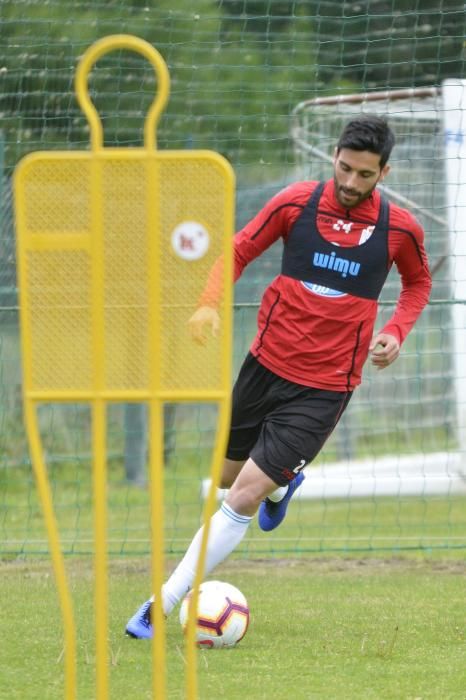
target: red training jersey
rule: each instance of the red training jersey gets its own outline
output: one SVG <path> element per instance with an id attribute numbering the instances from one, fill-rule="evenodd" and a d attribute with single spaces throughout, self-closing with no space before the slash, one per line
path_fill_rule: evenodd
<path id="1" fill-rule="evenodd" d="M 259 362 L 279 376 L 302 385 L 334 391 L 350 391 L 360 384 L 363 365 L 367 358 L 377 313 L 377 301 L 359 297 L 303 282 L 280 274 L 265 288 L 258 315 L 258 331 L 250 349 Z M 395 336 L 401 345 L 428 301 L 431 287 L 431 279 L 425 250 L 423 228 L 407 210 L 390 203 L 388 242 L 389 264 L 395 263 L 401 278 L 402 288 L 394 313 L 380 331 Z M 285 241 L 316 187 L 317 182 L 298 182 L 287 187 L 274 196 L 263 208 L 234 238 L 234 272 L 236 281 L 246 266 L 280 238 Z M 336 199 L 333 180 L 329 180 L 325 185 L 318 207 L 317 218 L 318 232 L 327 240 L 342 247 L 357 246 L 369 238 L 378 219 L 380 200 L 380 193 L 375 189 L 371 196 L 352 209 L 345 209 Z M 200 304 L 214 305 L 218 292 L 217 277 L 214 267 Z"/>

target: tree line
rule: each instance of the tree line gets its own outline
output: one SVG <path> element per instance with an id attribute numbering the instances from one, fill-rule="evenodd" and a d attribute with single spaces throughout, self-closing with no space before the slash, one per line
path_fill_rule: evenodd
<path id="1" fill-rule="evenodd" d="M 88 137 L 85 121 L 77 106 L 72 86 L 77 59 L 92 42 L 107 34 L 124 32 L 138 35 L 153 44 L 165 58 L 170 71 L 172 87 L 169 104 L 159 126 L 159 146 L 165 148 L 208 147 L 223 153 L 234 163 L 273 162 L 291 158 L 288 148 L 289 114 L 299 101 L 321 95 L 352 91 L 437 85 L 445 78 L 464 75 L 464 3 L 458 0 L 319 0 L 196 0 L 102 0 L 98 3 L 83 0 L 43 3 L 0 0 L 2 39 L 0 50 L 0 109 L 7 167 L 11 168 L 23 153 L 36 149 L 85 147 Z M 108 145 L 134 145 L 140 140 L 141 122 L 157 86 L 150 69 L 141 58 L 126 53 L 102 59 L 91 79 L 91 93 L 102 116 Z"/>

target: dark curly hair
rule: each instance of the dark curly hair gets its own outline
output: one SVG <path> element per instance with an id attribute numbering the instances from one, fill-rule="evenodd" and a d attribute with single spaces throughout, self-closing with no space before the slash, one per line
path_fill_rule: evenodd
<path id="1" fill-rule="evenodd" d="M 395 142 L 395 136 L 388 124 L 385 118 L 375 115 L 363 115 L 349 121 L 344 128 L 337 143 L 337 153 L 344 148 L 359 151 L 368 151 L 380 155 L 380 168 L 384 167 L 389 158 Z"/>

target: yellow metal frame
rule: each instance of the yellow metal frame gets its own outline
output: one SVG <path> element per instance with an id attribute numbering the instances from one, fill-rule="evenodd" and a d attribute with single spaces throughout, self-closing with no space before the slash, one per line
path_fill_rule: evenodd
<path id="1" fill-rule="evenodd" d="M 211 469 L 211 488 L 205 504 L 203 518 L 205 524 L 187 630 L 187 651 L 186 698 L 195 699 L 198 694 L 195 625 L 198 591 L 204 567 L 210 519 L 215 509 L 216 493 L 229 430 L 230 406 L 232 311 L 232 240 L 234 211 L 234 174 L 228 163 L 220 155 L 207 151 L 178 152 L 186 160 L 200 155 L 217 162 L 226 182 L 228 195 L 226 220 L 231 222 L 231 229 L 223 232 L 224 292 L 223 341 L 220 347 L 221 382 L 219 388 L 201 393 L 190 390 L 162 390 L 156 361 L 151 364 L 149 386 L 142 390 L 107 390 L 103 383 L 104 343 L 103 327 L 104 301 L 102 274 L 103 264 L 101 183 L 102 164 L 114 154 L 120 159 L 163 159 L 173 152 L 156 152 L 156 126 L 169 95 L 169 74 L 164 60 L 150 44 L 134 36 L 116 35 L 99 40 L 85 52 L 77 68 L 75 85 L 78 101 L 89 123 L 91 136 L 91 152 L 41 153 L 31 154 L 22 160 L 15 172 L 15 197 L 17 217 L 21 339 L 23 370 L 24 415 L 34 470 L 46 525 L 62 614 L 65 640 L 65 698 L 73 700 L 77 697 L 76 630 L 72 604 L 38 425 L 37 407 L 40 402 L 91 402 L 92 423 L 95 562 L 96 650 L 96 698 L 106 700 L 109 692 L 108 676 L 109 658 L 107 637 L 108 618 L 107 504 L 106 429 L 106 403 L 113 401 L 146 401 L 149 407 L 151 526 L 152 538 L 152 583 L 154 592 L 160 592 L 164 578 L 163 530 L 164 516 L 163 449 L 163 402 L 217 402 L 219 409 L 219 418 Z M 64 250 L 70 248 L 88 250 L 91 259 L 93 374 L 93 381 L 89 391 L 64 389 L 37 390 L 32 380 L 31 333 L 26 312 L 29 306 L 26 272 L 26 255 L 29 250 Z M 104 148 L 102 123 L 88 93 L 88 76 L 96 61 L 107 53 L 119 49 L 134 51 L 147 59 L 155 70 L 158 90 L 144 122 L 144 146 L 140 148 L 116 149 Z M 91 196 L 92 238 L 79 233 L 58 236 L 44 232 L 27 237 L 24 214 L 26 203 L 22 184 L 25 173 L 45 156 L 49 159 L 90 159 L 92 164 Z M 158 700 L 166 697 L 166 651 L 165 622 L 160 595 L 156 595 L 153 618 L 156 631 L 153 644 L 153 693 Z M 159 277 L 160 262 L 155 244 L 149 244 L 148 264 L 152 270 L 148 304 L 150 309 L 149 344 L 152 359 L 158 357 L 161 322 Z M 157 211 L 149 203 L 149 224 L 157 231 Z M 152 187 L 156 187 L 156 168 L 147 167 Z"/>

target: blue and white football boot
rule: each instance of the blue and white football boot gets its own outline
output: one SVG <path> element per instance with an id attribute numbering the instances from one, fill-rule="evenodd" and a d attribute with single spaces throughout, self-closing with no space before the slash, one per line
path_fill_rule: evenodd
<path id="1" fill-rule="evenodd" d="M 289 484 L 287 492 L 281 501 L 277 502 L 272 501 L 268 498 L 265 498 L 260 505 L 259 509 L 258 520 L 260 528 L 264 531 L 270 531 L 278 527 L 285 517 L 289 503 L 297 488 L 301 485 L 304 480 L 305 476 L 303 472 L 299 472 L 293 480 Z"/>
<path id="2" fill-rule="evenodd" d="M 146 601 L 130 619 L 127 624 L 126 629 L 126 635 L 135 639 L 151 639 L 153 636 L 153 626 L 151 620 L 151 612 L 152 600 Z"/>

